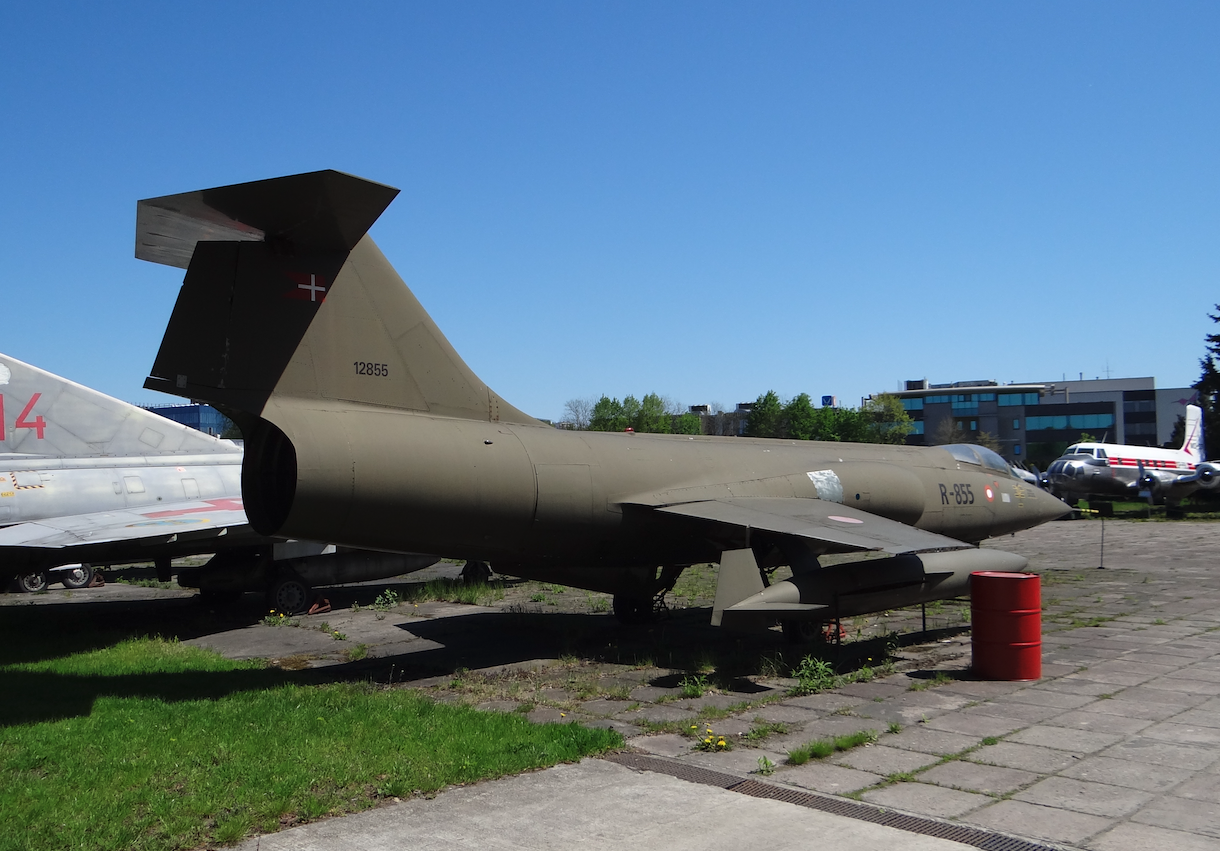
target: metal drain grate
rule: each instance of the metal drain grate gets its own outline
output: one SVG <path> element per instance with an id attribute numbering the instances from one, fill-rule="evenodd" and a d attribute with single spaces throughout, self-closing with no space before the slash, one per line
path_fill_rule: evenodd
<path id="1" fill-rule="evenodd" d="M 845 816 L 913 833 L 954 841 L 988 851 L 1056 851 L 1064 847 L 996 833 L 972 826 L 943 822 L 929 818 L 896 812 L 877 806 L 756 781 L 664 758 L 634 753 L 607 755 L 608 760 L 632 769 L 652 771 L 688 781 L 717 787 L 755 797 L 790 803 L 836 815 Z"/>

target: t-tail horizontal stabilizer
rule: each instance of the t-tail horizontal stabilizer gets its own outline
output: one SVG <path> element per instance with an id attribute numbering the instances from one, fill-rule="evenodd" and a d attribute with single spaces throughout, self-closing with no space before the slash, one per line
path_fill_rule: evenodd
<path id="1" fill-rule="evenodd" d="M 751 549 L 724 552 L 722 558 L 712 624 L 734 627 L 768 626 L 781 621 L 824 621 L 969 594 L 970 573 L 977 571 L 1022 572 L 1029 563 L 1023 556 L 991 549 L 974 549 L 901 555 L 889 558 L 853 562 L 808 571 L 764 588 Z"/>
<path id="2" fill-rule="evenodd" d="M 241 418 L 244 413 L 263 418 L 296 440 L 286 408 L 364 405 L 460 418 L 539 425 L 536 421 L 499 399 L 465 364 L 366 233 L 399 190 L 336 171 L 322 171 L 145 200 L 137 208 L 137 257 L 188 269 L 146 387 L 213 403 L 238 418 L 249 441 L 261 442 L 254 424 Z"/>

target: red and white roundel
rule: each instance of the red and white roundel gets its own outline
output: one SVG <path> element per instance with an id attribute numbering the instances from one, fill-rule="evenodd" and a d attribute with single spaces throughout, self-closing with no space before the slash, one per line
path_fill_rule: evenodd
<path id="1" fill-rule="evenodd" d="M 995 492 L 992 486 L 985 486 L 985 495 L 988 502 L 994 501 Z"/>

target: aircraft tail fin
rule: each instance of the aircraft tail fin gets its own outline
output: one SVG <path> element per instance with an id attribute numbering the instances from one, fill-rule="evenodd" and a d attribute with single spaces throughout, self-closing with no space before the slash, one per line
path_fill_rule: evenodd
<path id="1" fill-rule="evenodd" d="M 539 423 L 500 399 L 468 368 L 366 232 L 397 194 L 396 189 L 333 171 L 323 171 L 140 201 L 137 210 L 137 257 L 188 268 L 185 279 L 146 387 L 211 402 L 227 410 L 262 415 L 269 402 L 291 399 L 323 404 L 359 404 L 486 421 Z"/>
<path id="2" fill-rule="evenodd" d="M 0 353 L 0 453 L 18 456 L 63 457 L 233 453 L 239 451 L 232 442 L 218 439 L 146 410 L 116 399 Z"/>
<path id="3" fill-rule="evenodd" d="M 1192 457 L 1196 463 L 1207 460 L 1205 450 L 1203 435 L 1203 424 L 1202 409 L 1195 405 L 1187 405 L 1185 416 L 1184 442 L 1181 450 Z"/>

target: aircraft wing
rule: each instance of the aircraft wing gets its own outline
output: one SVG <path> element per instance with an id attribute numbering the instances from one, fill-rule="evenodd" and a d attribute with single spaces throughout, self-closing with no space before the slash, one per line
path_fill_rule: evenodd
<path id="1" fill-rule="evenodd" d="M 141 508 L 73 515 L 15 524 L 0 528 L 0 550 L 12 548 L 62 549 L 120 542 L 140 541 L 150 545 L 192 539 L 205 539 L 249 528 L 241 499 L 226 498 L 146 506 Z"/>
<path id="2" fill-rule="evenodd" d="M 693 518 L 743 529 L 755 529 L 822 542 L 833 552 L 878 551 L 899 554 L 971 548 L 967 543 L 833 502 L 806 498 L 747 498 L 709 500 L 654 507 L 657 512 Z"/>

